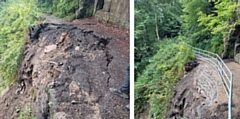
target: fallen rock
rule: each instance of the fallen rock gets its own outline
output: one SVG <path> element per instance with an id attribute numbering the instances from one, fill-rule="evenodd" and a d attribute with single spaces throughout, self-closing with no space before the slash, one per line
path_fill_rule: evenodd
<path id="1" fill-rule="evenodd" d="M 51 52 L 52 51 L 56 49 L 58 47 L 55 45 L 49 45 L 45 47 L 44 52 L 45 53 Z"/>
<path id="2" fill-rule="evenodd" d="M 184 67 L 186 72 L 188 72 L 192 70 L 194 68 L 200 64 L 196 61 L 198 60 L 193 60 L 188 62 L 184 65 Z"/>
<path id="3" fill-rule="evenodd" d="M 79 51 L 80 47 L 79 48 L 78 46 L 74 48 L 76 49 L 74 50 Z"/>
<path id="4" fill-rule="evenodd" d="M 73 81 L 69 84 L 69 88 L 70 94 L 75 94 L 77 90 L 78 91 L 80 89 L 78 85 L 77 85 L 75 81 Z"/>
<path id="5" fill-rule="evenodd" d="M 78 102 L 74 100 L 73 101 L 72 99 L 71 104 L 78 104 Z"/>

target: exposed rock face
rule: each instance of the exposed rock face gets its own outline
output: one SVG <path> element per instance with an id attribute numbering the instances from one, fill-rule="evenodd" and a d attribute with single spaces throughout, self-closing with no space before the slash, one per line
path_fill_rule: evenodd
<path id="1" fill-rule="evenodd" d="M 240 53 L 239 55 L 240 51 L 240 25 L 236 25 L 234 30 L 231 31 L 229 35 L 229 38 L 225 38 L 224 41 L 224 50 L 222 54 L 222 58 L 234 58 L 236 62 L 240 63 L 239 57 Z"/>
<path id="2" fill-rule="evenodd" d="M 234 60 L 239 63 L 240 63 L 240 53 L 239 53 L 234 56 Z"/>
<path id="3" fill-rule="evenodd" d="M 93 15 L 96 19 L 100 21 L 104 21 L 119 26 L 126 28 L 129 28 L 130 14 L 129 9 L 130 11 L 130 4 L 129 0 L 79 0 L 79 7 L 76 13 L 77 18 L 83 18 L 88 17 Z"/>
<path id="4" fill-rule="evenodd" d="M 130 12 L 129 13 L 130 2 L 127 0 L 104 0 L 104 4 L 103 9 L 97 11 L 95 15 L 95 19 L 96 18 L 100 20 L 115 24 L 116 24 L 123 27 L 128 28 L 129 28 L 129 24 Z"/>
<path id="5" fill-rule="evenodd" d="M 89 17 L 93 15 L 94 8 L 94 4 L 95 0 L 79 0 L 79 7 L 77 11 L 76 12 L 76 17 L 78 18 L 82 18 Z"/>
<path id="6" fill-rule="evenodd" d="M 212 71 L 209 69 L 207 65 L 200 65 L 194 69 L 177 84 L 176 89 L 174 95 L 174 100 L 168 115 L 166 118 L 176 119 L 185 118 L 193 119 L 200 118 L 207 118 L 203 115 L 208 112 L 210 108 L 217 104 L 218 100 L 218 83 L 214 78 L 212 75 Z"/>

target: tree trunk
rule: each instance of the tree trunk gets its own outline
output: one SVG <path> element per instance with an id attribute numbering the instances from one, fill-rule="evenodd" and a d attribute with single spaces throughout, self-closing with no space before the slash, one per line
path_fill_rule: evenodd
<path id="1" fill-rule="evenodd" d="M 94 3 L 94 7 L 93 16 L 95 14 L 97 7 L 98 0 L 95 0 Z"/>
<path id="2" fill-rule="evenodd" d="M 160 40 L 158 32 L 158 28 L 157 19 L 157 14 L 155 12 L 155 19 L 156 29 L 156 33 L 158 41 Z"/>

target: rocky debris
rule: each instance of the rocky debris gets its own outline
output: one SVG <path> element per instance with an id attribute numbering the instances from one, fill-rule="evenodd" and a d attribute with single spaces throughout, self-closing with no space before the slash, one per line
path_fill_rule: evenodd
<path id="1" fill-rule="evenodd" d="M 49 45 L 45 47 L 44 52 L 45 53 L 51 52 L 52 51 L 56 49 L 58 47 L 55 45 Z"/>
<path id="2" fill-rule="evenodd" d="M 40 26 L 37 25 L 35 26 L 28 26 L 28 34 L 31 39 L 38 39 L 38 35 L 40 34 L 40 31 L 42 27 L 42 25 L 38 25 Z"/>
<path id="3" fill-rule="evenodd" d="M 76 25 L 66 24 L 44 23 L 39 31 L 38 38 L 26 44 L 23 60 L 20 71 L 20 82 L 24 82 L 26 85 L 26 89 L 23 95 L 15 95 L 15 98 L 5 98 L 13 96 L 12 89 L 2 97 L 4 101 L 0 103 L 0 105 L 9 105 L 6 109 L 0 111 L 0 118 L 5 119 L 17 117 L 19 114 L 13 111 L 13 106 L 20 105 L 22 106 L 27 104 L 31 106 L 33 110 L 33 114 L 39 119 L 56 118 L 65 118 L 69 119 L 82 118 L 89 118 L 93 119 L 104 118 L 120 118 L 124 119 L 129 118 L 129 112 L 125 110 L 124 105 L 129 103 L 128 101 L 110 94 L 108 90 L 109 87 L 119 87 L 123 81 L 125 72 L 126 65 L 128 64 L 127 52 L 128 46 L 119 49 L 122 44 L 119 40 L 114 40 L 100 31 L 100 33 L 92 29 L 77 27 Z M 15 85 L 11 88 L 17 90 Z"/>
<path id="4" fill-rule="evenodd" d="M 79 87 L 76 83 L 77 82 L 72 81 L 69 85 L 70 96 L 73 95 L 78 91 L 79 91 L 80 88 Z"/>
<path id="5" fill-rule="evenodd" d="M 85 29 L 73 28 L 65 28 L 58 24 L 59 33 L 52 34 L 51 36 L 46 36 L 49 34 L 44 34 L 56 30 L 51 28 L 43 28 L 46 29 L 50 29 L 46 32 L 42 31 L 39 38 L 38 44 L 44 44 L 43 53 L 41 48 L 36 45 L 32 47 L 31 46 L 32 50 L 37 49 L 34 53 L 41 54 L 38 56 L 36 55 L 32 57 L 40 60 L 36 63 L 30 61 L 30 64 L 33 64 L 33 69 L 32 74 L 36 74 L 36 78 L 32 78 L 33 82 L 33 86 L 39 90 L 36 102 L 36 110 L 37 114 L 37 118 L 48 118 L 56 112 L 61 111 L 66 112 L 70 107 L 70 109 L 75 107 L 70 105 L 74 103 L 69 100 L 75 100 L 79 102 L 82 102 L 81 99 L 84 102 L 92 103 L 93 100 L 99 96 L 103 96 L 105 94 L 100 92 L 98 93 L 92 92 L 101 85 L 94 84 L 99 81 L 96 79 L 102 80 L 107 79 L 108 75 L 101 75 L 93 73 L 98 72 L 102 70 L 107 71 L 108 58 L 109 58 L 107 49 L 106 45 L 107 45 L 110 39 L 105 39 L 101 37 L 97 37 L 91 32 L 87 33 Z M 91 114 L 90 110 L 93 110 L 94 105 L 90 106 L 87 106 L 86 103 L 82 103 L 79 108 L 84 112 L 84 110 Z M 84 115 L 73 114 L 72 117 L 77 118 L 85 118 Z M 77 45 L 80 50 L 76 53 L 74 49 Z M 57 86 L 56 83 L 51 84 L 52 80 L 60 82 Z M 76 97 L 76 93 L 82 95 L 80 99 Z M 48 85 L 50 85 L 51 90 L 45 88 Z M 57 65 L 59 62 L 63 63 L 61 66 Z M 32 55 L 33 54 L 28 54 L 25 56 Z M 48 63 L 51 61 L 56 63 Z M 57 98 L 57 97 L 61 96 L 61 99 Z M 96 70 L 92 68 L 95 66 Z M 51 101 L 52 105 L 49 104 Z M 60 37 L 57 35 L 60 34 Z M 81 87 L 81 90 L 78 88 Z M 54 45 L 47 45 L 52 44 Z"/>
<path id="6" fill-rule="evenodd" d="M 188 62 L 184 65 L 184 68 L 187 73 L 188 72 L 192 70 L 194 68 L 200 64 L 196 61 L 198 60 L 193 60 Z"/>
<path id="7" fill-rule="evenodd" d="M 212 70 L 210 70 L 206 64 L 204 65 L 200 65 L 194 69 L 186 76 L 180 80 L 176 87 L 173 102 L 171 108 L 166 118 L 171 118 L 175 119 L 186 118 L 192 119 L 199 118 L 205 118 L 207 117 L 203 116 L 204 114 L 208 113 L 211 108 L 212 107 L 216 106 L 218 102 L 218 83 L 214 78 L 212 74 Z"/>

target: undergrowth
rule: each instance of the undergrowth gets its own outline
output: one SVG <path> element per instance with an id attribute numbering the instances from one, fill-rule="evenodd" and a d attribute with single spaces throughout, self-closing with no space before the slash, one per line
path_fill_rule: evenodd
<path id="1" fill-rule="evenodd" d="M 20 113 L 20 115 L 15 119 L 38 119 L 34 116 L 32 116 L 32 108 L 30 106 L 26 106 L 26 107 L 22 109 L 20 107 L 16 107 L 19 108 L 16 110 L 21 110 Z"/>
<path id="2" fill-rule="evenodd" d="M 6 1 L 8 2 L 2 3 L 0 15 L 0 68 L 0 92 L 11 84 L 17 80 L 18 74 L 18 70 L 22 60 L 24 45 L 25 41 L 27 40 L 25 36 L 26 36 L 27 30 L 28 25 L 32 24 L 40 18 L 40 14 L 38 13 L 37 9 L 34 4 L 34 0 L 23 0 L 19 1 L 11 0 Z"/>
<path id="3" fill-rule="evenodd" d="M 137 114 L 142 111 L 144 107 L 143 105 L 149 105 L 150 107 L 150 113 L 154 118 L 158 119 L 162 119 L 169 109 L 171 100 L 172 100 L 173 96 L 173 91 L 175 87 L 175 86 L 178 81 L 183 69 L 184 64 L 190 60 L 195 58 L 195 56 L 192 52 L 190 48 L 184 43 L 183 42 L 177 43 L 173 43 L 171 39 L 170 41 L 169 39 L 167 40 L 161 41 L 158 52 L 149 60 L 149 64 L 148 64 L 143 72 L 137 79 L 134 86 L 135 98 L 135 116 L 139 116 Z"/>

